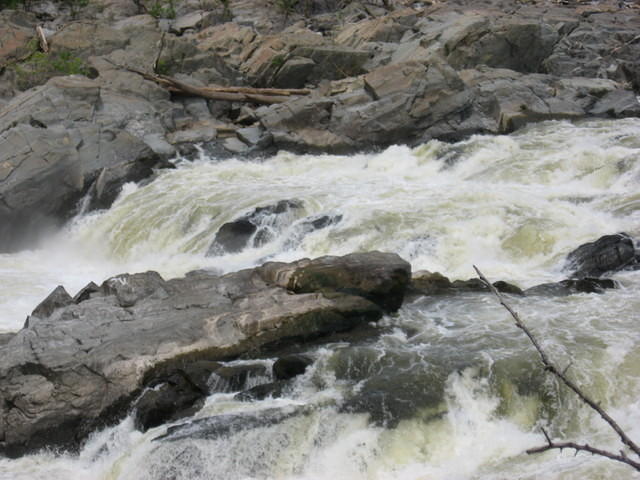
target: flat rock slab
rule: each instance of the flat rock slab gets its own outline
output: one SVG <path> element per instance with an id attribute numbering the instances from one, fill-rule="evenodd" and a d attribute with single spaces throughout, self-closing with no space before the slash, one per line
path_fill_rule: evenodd
<path id="1" fill-rule="evenodd" d="M 92 284 L 73 300 L 59 289 L 34 311 L 25 327 L 0 348 L 0 452 L 12 456 L 46 447 L 75 447 L 94 429 L 121 418 L 150 380 L 175 367 L 197 361 L 226 359 L 289 339 L 302 340 L 349 329 L 363 323 L 378 320 L 384 312 L 397 308 L 410 279 L 410 265 L 395 254 L 372 252 L 296 262 L 289 264 L 273 263 L 219 277 L 204 271 L 191 272 L 182 278 L 166 281 L 154 272 L 120 275 L 109 279 L 99 286 Z M 295 279 L 295 285 L 281 282 L 284 278 Z"/>

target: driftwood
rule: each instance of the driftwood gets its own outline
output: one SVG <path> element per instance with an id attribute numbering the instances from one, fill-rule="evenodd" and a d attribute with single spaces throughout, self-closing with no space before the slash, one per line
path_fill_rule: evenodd
<path id="1" fill-rule="evenodd" d="M 288 100 L 293 96 L 300 96 L 310 94 L 311 90 L 307 89 L 286 89 L 264 88 L 238 87 L 199 87 L 187 84 L 169 76 L 158 74 L 153 74 L 128 67 L 120 67 L 140 75 L 146 79 L 153 81 L 159 85 L 173 92 L 201 97 L 214 100 L 244 102 L 270 105 L 284 102 Z"/>
<path id="2" fill-rule="evenodd" d="M 41 50 L 45 53 L 49 53 L 49 48 L 47 40 L 44 32 L 41 26 L 36 26 L 36 32 L 39 42 Z"/>
<path id="3" fill-rule="evenodd" d="M 640 448 L 604 410 L 599 404 L 592 399 L 577 385 L 566 376 L 567 369 L 559 369 L 549 358 L 536 338 L 522 321 L 519 316 L 506 302 L 501 294 L 474 265 L 475 270 L 480 278 L 498 299 L 500 303 L 510 314 L 514 320 L 517 327 L 523 331 L 535 348 L 542 363 L 544 370 L 552 374 L 577 395 L 579 399 L 597 413 L 616 433 L 624 445 L 630 449 L 632 453 L 640 459 Z M 579 444 L 572 442 L 554 442 L 543 428 L 542 430 L 547 442 L 546 445 L 526 450 L 528 454 L 539 453 L 554 449 L 562 450 L 566 448 L 577 451 L 582 451 L 608 458 L 628 465 L 640 472 L 640 462 L 629 458 L 623 449 L 618 454 L 605 450 L 592 447 L 587 444 Z"/>

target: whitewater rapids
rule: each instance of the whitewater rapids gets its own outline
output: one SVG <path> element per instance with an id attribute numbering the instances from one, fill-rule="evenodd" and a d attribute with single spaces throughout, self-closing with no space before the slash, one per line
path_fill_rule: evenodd
<path id="1" fill-rule="evenodd" d="M 570 250 L 601 235 L 623 231 L 640 238 L 640 119 L 612 121 L 546 122 L 507 136 L 475 136 L 454 145 L 433 141 L 416 148 L 394 146 L 382 152 L 348 156 L 279 154 L 265 160 L 218 160 L 203 153 L 197 161 L 176 160 L 177 169 L 163 171 L 155 181 L 143 186 L 127 185 L 111 209 L 80 216 L 36 250 L 0 255 L 0 333 L 18 330 L 31 310 L 56 286 L 62 283 L 72 295 L 90 281 L 100 282 L 117 273 L 156 270 L 167 279 L 201 267 L 227 273 L 271 260 L 288 261 L 306 257 L 374 250 L 394 251 L 411 263 L 413 270 L 439 271 L 453 279 L 474 277 L 474 263 L 491 279 L 511 281 L 523 288 L 565 278 L 562 261 Z M 545 443 L 538 427 L 547 426 L 557 437 L 619 449 L 615 436 L 595 417 L 539 371 L 534 352 L 494 299 L 484 293 L 419 300 L 404 306 L 396 316 L 384 318 L 381 335 L 350 346 L 339 342 L 312 349 L 314 363 L 283 398 L 242 404 L 229 393 L 211 395 L 199 416 L 311 405 L 310 413 L 215 440 L 151 441 L 166 430 L 162 426 L 143 434 L 134 430 L 130 419 L 93 436 L 78 456 L 45 452 L 15 460 L 0 459 L 0 480 L 128 480 L 281 479 L 285 480 L 554 479 L 640 478 L 627 467 L 605 460 L 569 452 L 527 456 L 524 450 Z M 560 364 L 572 364 L 571 372 L 610 412 L 636 441 L 640 441 L 640 271 L 615 274 L 621 288 L 602 295 L 582 294 L 559 298 L 512 298 L 514 305 Z M 275 238 L 263 246 L 221 256 L 204 256 L 220 225 L 255 209 L 285 199 L 301 200 L 305 208 L 290 223 L 270 225 Z M 348 413 L 338 408 L 342 401 L 378 379 L 384 392 L 418 385 L 412 415 L 391 426 L 374 422 L 367 413 Z M 313 215 L 342 216 L 338 224 L 300 236 L 295 223 Z"/>

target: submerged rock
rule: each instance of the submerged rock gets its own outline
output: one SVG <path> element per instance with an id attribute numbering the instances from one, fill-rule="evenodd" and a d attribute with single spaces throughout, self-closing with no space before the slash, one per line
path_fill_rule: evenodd
<path id="1" fill-rule="evenodd" d="M 300 354 L 292 354 L 277 359 L 273 366 L 273 374 L 276 379 L 281 380 L 288 380 L 294 377 L 302 374 L 306 371 L 307 367 L 313 363 L 313 359 L 308 356 Z"/>
<path id="2" fill-rule="evenodd" d="M 224 253 L 236 253 L 249 246 L 258 247 L 270 241 L 272 234 L 269 229 L 273 224 L 278 222 L 278 217 L 303 208 L 302 202 L 296 200 L 282 200 L 274 204 L 256 208 L 251 212 L 231 222 L 226 223 L 220 227 L 207 253 L 207 257 Z"/>
<path id="3" fill-rule="evenodd" d="M 153 440 L 174 441 L 185 439 L 214 439 L 241 431 L 274 425 L 296 416 L 310 413 L 310 408 L 302 406 L 288 406 L 281 408 L 271 408 L 235 414 L 225 414 L 196 420 L 180 425 L 169 427 L 166 434 L 157 437 Z"/>
<path id="4" fill-rule="evenodd" d="M 535 286 L 525 290 L 524 294 L 528 296 L 540 295 L 541 296 L 564 296 L 579 293 L 604 293 L 606 289 L 613 289 L 617 286 L 616 282 L 610 279 L 586 278 L 568 279 L 558 282 L 552 283 L 547 283 Z"/>
<path id="5" fill-rule="evenodd" d="M 640 253 L 636 249 L 634 240 L 625 233 L 602 236 L 594 242 L 583 244 L 567 255 L 565 269 L 571 272 L 574 278 L 597 277 L 624 269 L 631 268 L 636 269 L 640 264 Z"/>
<path id="6" fill-rule="evenodd" d="M 425 270 L 415 272 L 411 280 L 409 291 L 410 296 L 423 296 L 452 294 L 466 292 L 488 292 L 489 288 L 478 278 L 474 278 L 466 280 L 457 280 L 453 281 L 438 272 L 431 272 Z M 501 280 L 493 283 L 493 285 L 499 292 L 517 295 L 522 295 L 523 291 L 517 286 Z"/>
<path id="7" fill-rule="evenodd" d="M 344 331 L 380 318 L 384 312 L 398 309 L 410 276 L 410 265 L 394 254 L 372 252 L 289 263 L 270 263 L 258 268 L 220 276 L 203 271 L 192 272 L 184 277 L 166 281 L 154 272 L 112 277 L 81 301 L 58 307 L 21 330 L 0 348 L 0 453 L 13 456 L 45 447 L 74 447 L 94 429 L 120 419 L 144 390 L 148 389 L 139 400 L 138 424 L 144 428 L 192 411 L 211 386 L 207 383 L 211 373 L 242 377 L 242 373 L 225 372 L 209 362 L 232 358 L 244 353 L 255 353 L 276 342 L 301 341 L 334 332 Z M 285 279 L 300 279 L 289 285 Z"/>

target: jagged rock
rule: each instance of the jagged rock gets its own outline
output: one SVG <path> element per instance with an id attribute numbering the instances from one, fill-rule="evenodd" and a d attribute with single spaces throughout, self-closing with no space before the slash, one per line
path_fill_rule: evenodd
<path id="1" fill-rule="evenodd" d="M 590 242 L 582 245 L 567 255 L 565 269 L 571 272 L 572 278 L 597 277 L 627 268 L 637 268 L 640 263 L 640 255 L 636 250 L 634 240 L 628 235 L 624 233 L 605 235 L 594 242 Z"/>
<path id="2" fill-rule="evenodd" d="M 165 281 L 155 273 L 116 276 L 104 282 L 99 290 L 82 301 L 55 309 L 50 315 L 22 329 L 6 344 L 0 347 L 0 452 L 13 456 L 45 447 L 74 447 L 94 429 L 121 418 L 151 380 L 173 379 L 174 388 L 162 387 L 162 392 L 177 400 L 181 412 L 197 407 L 197 392 L 202 389 L 204 375 L 210 365 L 198 364 L 193 368 L 201 374 L 189 373 L 187 384 L 178 383 L 171 375 L 188 371 L 188 365 L 202 360 L 217 361 L 291 340 L 302 341 L 330 333 L 349 330 L 360 324 L 378 320 L 384 312 L 370 298 L 389 310 L 399 307 L 410 273 L 410 266 L 396 255 L 374 252 L 284 264 L 267 264 L 261 268 L 220 276 L 204 271 L 194 271 L 182 278 Z M 162 395 L 148 394 L 149 418 L 174 418 L 178 411 L 170 412 Z M 299 279 L 305 293 L 284 287 L 277 282 L 285 277 Z"/>
<path id="3" fill-rule="evenodd" d="M 313 363 L 313 359 L 305 355 L 299 354 L 295 354 L 278 358 L 273 366 L 273 375 L 278 380 L 288 380 L 294 377 L 302 374 L 306 371 L 307 367 Z"/>
<path id="4" fill-rule="evenodd" d="M 40 303 L 31 313 L 31 317 L 44 318 L 48 317 L 57 309 L 73 304 L 74 302 L 72 298 L 63 286 L 59 285 L 51 292 L 47 298 Z"/>
<path id="5" fill-rule="evenodd" d="M 604 293 L 606 289 L 611 289 L 616 288 L 616 282 L 610 279 L 586 278 L 569 279 L 558 282 L 538 285 L 525 290 L 524 295 L 531 296 L 537 295 L 542 296 L 565 296 L 580 293 Z"/>
<path id="6" fill-rule="evenodd" d="M 140 99 L 122 96 L 102 88 L 99 82 L 81 77 L 55 77 L 45 85 L 16 97 L 0 111 L 0 252 L 29 246 L 22 240 L 28 237 L 36 237 L 68 218 L 75 212 L 78 201 L 92 188 L 93 197 L 89 208 L 105 208 L 112 203 L 124 183 L 150 177 L 154 168 L 166 165 L 136 134 L 144 135 L 144 130 L 139 132 L 128 125 L 143 127 L 157 125 L 159 119 L 147 116 L 147 112 L 158 115 L 151 103 Z M 138 116 L 144 116 L 146 121 L 140 122 Z"/>
<path id="7" fill-rule="evenodd" d="M 73 302 L 77 304 L 89 299 L 95 294 L 101 295 L 102 291 L 98 285 L 92 281 L 80 290 L 73 298 Z"/>
<path id="8" fill-rule="evenodd" d="M 258 247 L 270 241 L 272 237 L 269 227 L 275 223 L 278 216 L 291 215 L 293 211 L 302 209 L 302 203 L 296 200 L 282 200 L 275 204 L 256 208 L 251 212 L 231 222 L 226 223 L 220 227 L 206 255 L 210 256 L 222 253 L 233 253 L 238 252 L 248 246 L 252 239 L 252 247 Z"/>

